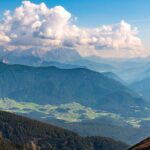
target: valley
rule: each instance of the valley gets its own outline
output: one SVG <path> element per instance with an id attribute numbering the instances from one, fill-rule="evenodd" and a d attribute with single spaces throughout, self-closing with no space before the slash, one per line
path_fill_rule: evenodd
<path id="1" fill-rule="evenodd" d="M 122 1 L 118 0 L 114 1 L 110 0 L 95 0 L 91 1 L 83 0 L 79 2 L 74 0 L 15 0 L 11 1 L 1 0 L 0 3 L 0 150 L 150 150 L 150 63 L 150 52 L 149 48 L 150 30 L 149 31 L 150 21 L 149 13 L 150 7 L 150 1 L 142 0 L 126 0 Z"/>

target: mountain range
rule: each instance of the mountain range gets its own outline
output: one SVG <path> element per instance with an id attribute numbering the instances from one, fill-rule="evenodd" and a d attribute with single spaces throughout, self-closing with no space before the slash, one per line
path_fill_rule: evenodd
<path id="1" fill-rule="evenodd" d="M 146 115 L 149 110 L 144 108 L 150 105 L 145 101 L 137 94 L 119 82 L 115 80 L 111 79 L 100 73 L 83 68 L 67 69 L 61 69 L 54 67 L 31 67 L 20 65 L 9 65 L 1 63 L 0 66 L 0 97 L 3 98 L 7 97 L 14 99 L 18 101 L 30 102 L 34 102 L 38 104 L 60 104 L 76 102 L 82 105 L 96 109 L 101 110 L 109 111 L 113 113 L 119 113 L 125 116 L 130 116 L 130 114 L 136 116 L 140 114 Z M 135 107 L 139 107 L 139 111 L 135 112 Z"/>
<path id="2" fill-rule="evenodd" d="M 145 138 L 149 134 L 149 128 L 145 129 L 150 123 L 149 119 L 150 105 L 140 96 L 120 81 L 116 81 L 119 79 L 111 73 L 101 73 L 90 70 L 86 68 L 72 68 L 66 69 L 53 66 L 40 67 L 36 67 L 21 65 L 12 65 L 1 63 L 0 66 L 0 106 L 1 110 L 12 112 L 47 122 L 52 122 L 56 125 L 70 129 L 77 132 L 82 135 L 83 128 L 85 131 L 85 135 L 100 135 L 112 137 L 116 139 L 120 139 L 130 144 L 136 143 L 140 139 Z M 99 131 L 92 133 L 94 125 Z M 124 133 L 121 136 L 120 133 Z"/>

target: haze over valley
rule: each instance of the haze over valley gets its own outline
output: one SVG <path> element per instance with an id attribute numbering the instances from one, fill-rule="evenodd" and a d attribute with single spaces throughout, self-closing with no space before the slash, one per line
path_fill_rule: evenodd
<path id="1" fill-rule="evenodd" d="M 77 150 L 126 150 L 130 148 L 132 150 L 145 150 L 150 147 L 149 141 L 150 131 L 150 75 L 149 28 L 150 22 L 148 14 L 150 3 L 145 1 L 128 0 L 124 2 L 117 1 L 117 3 L 109 0 L 103 1 L 94 0 L 93 4 L 84 0 L 78 4 L 76 1 L 60 1 L 14 0 L 8 7 L 8 2 L 0 1 L 0 15 L 0 148 L 8 150 L 32 150 L 36 149 L 43 150 L 68 150 L 72 149 Z M 143 10 L 139 15 L 139 8 Z"/>

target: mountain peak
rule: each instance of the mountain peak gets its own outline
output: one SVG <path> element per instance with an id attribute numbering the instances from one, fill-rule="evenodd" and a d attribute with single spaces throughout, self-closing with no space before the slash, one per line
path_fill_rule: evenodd
<path id="1" fill-rule="evenodd" d="M 66 62 L 68 62 L 81 59 L 81 56 L 80 55 L 76 50 L 64 48 L 56 48 L 58 49 L 54 49 L 46 53 L 45 58 L 46 60 L 51 61 Z"/>

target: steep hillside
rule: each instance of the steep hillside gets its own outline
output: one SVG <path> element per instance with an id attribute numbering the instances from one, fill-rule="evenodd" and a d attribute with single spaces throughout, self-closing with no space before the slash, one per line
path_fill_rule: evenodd
<path id="1" fill-rule="evenodd" d="M 104 76 L 105 75 L 90 70 L 82 68 L 72 69 L 61 69 L 54 67 L 41 67 L 37 68 L 19 65 L 8 65 L 1 63 L 0 66 L 0 97 L 3 98 L 5 97 L 12 98 L 19 101 L 34 102 L 40 104 L 61 104 L 74 102 L 97 109 L 100 109 L 113 112 L 120 113 L 126 115 L 134 114 L 132 113 L 136 111 L 133 107 L 137 106 L 141 109 L 148 105 L 144 100 L 135 93 L 120 83 L 114 80 Z M 148 114 L 143 111 L 143 109 L 140 113 Z"/>
<path id="2" fill-rule="evenodd" d="M 148 138 L 139 143 L 129 149 L 130 150 L 150 150 L 150 138 Z"/>
<path id="3" fill-rule="evenodd" d="M 125 144 L 121 142 L 117 142 L 109 138 L 97 137 L 89 137 L 85 138 L 81 137 L 74 133 L 51 125 L 43 123 L 23 117 L 8 113 L 0 111 L 0 130 L 1 134 L 3 137 L 3 139 L 7 139 L 13 143 L 15 145 L 16 149 L 21 149 L 30 150 L 38 148 L 42 150 L 46 149 L 55 150 L 68 150 L 72 149 L 77 150 L 100 150 L 98 149 L 105 150 L 124 150 L 129 147 Z M 5 141 L 1 140 L 0 139 L 0 144 L 4 144 L 5 146 Z"/>

